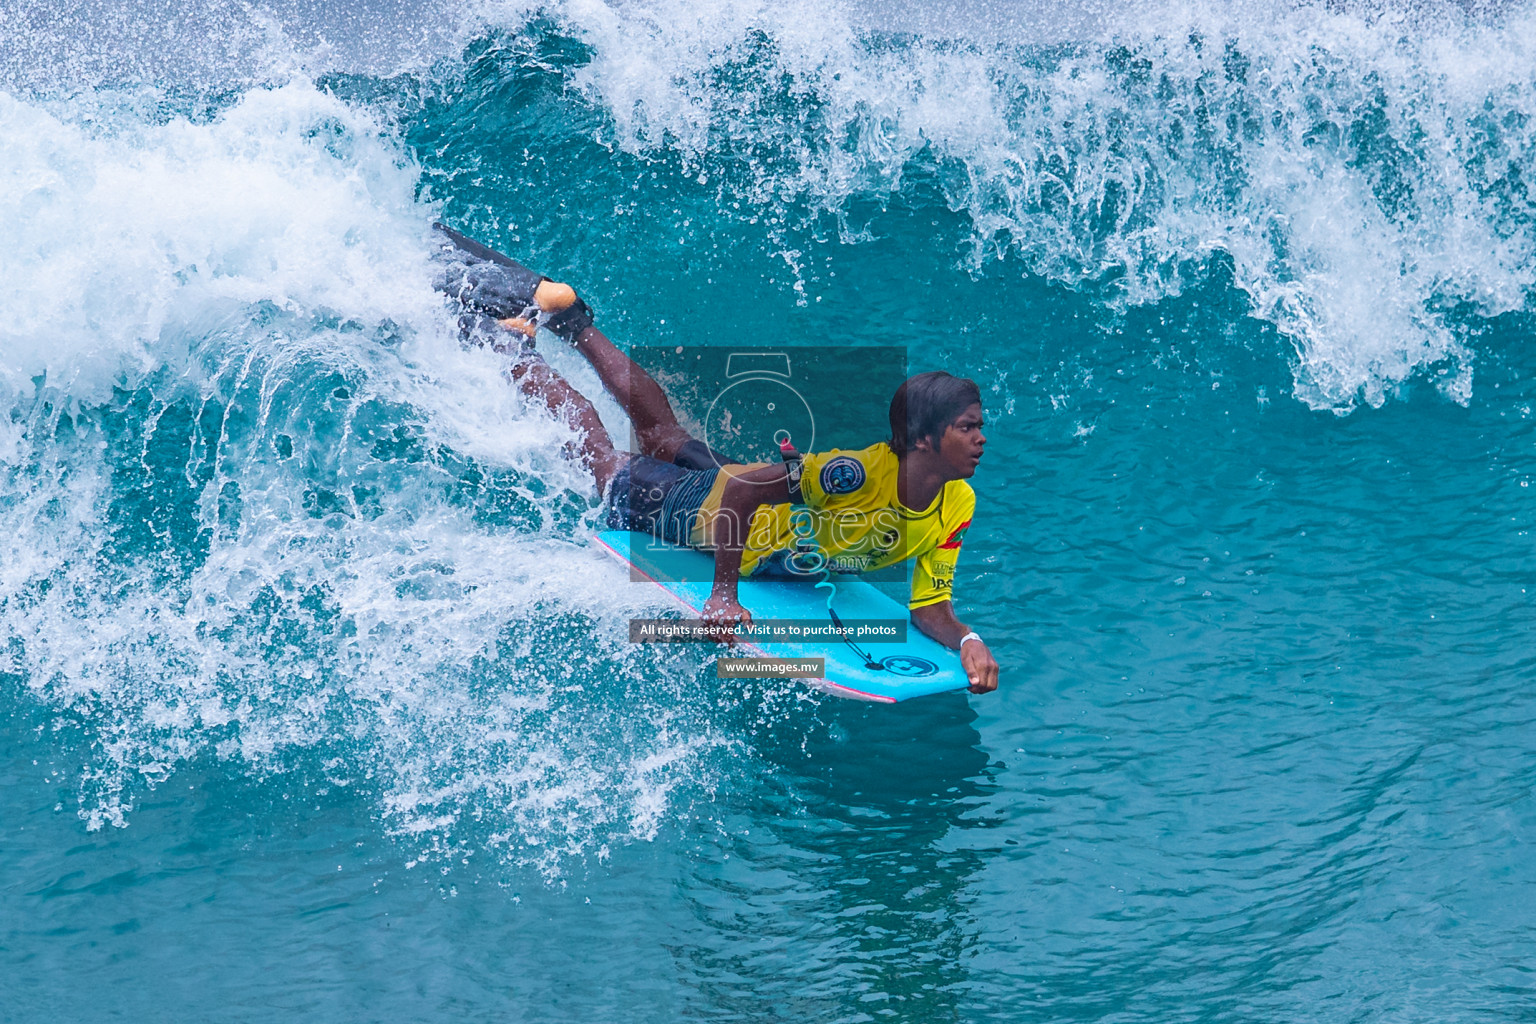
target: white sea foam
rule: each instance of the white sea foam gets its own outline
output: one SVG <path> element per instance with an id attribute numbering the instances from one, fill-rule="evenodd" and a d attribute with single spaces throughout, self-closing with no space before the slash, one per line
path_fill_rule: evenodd
<path id="1" fill-rule="evenodd" d="M 1315 407 L 1346 411 L 1363 402 L 1378 406 L 1407 377 L 1428 373 L 1455 401 L 1469 398 L 1472 360 L 1464 338 L 1442 310 L 1464 300 L 1486 316 L 1527 306 L 1536 254 L 1521 168 L 1529 162 L 1536 17 L 1526 2 L 1469 14 L 1456 4 L 1267 5 L 1239 0 L 1121 6 L 1085 0 L 1072 6 L 966 0 L 921 4 L 668 0 L 484 0 L 447 11 L 424 4 L 327 6 L 295 0 L 198 5 L 22 5 L 8 15 L 2 82 L 54 92 L 136 81 L 239 85 L 283 81 L 297 70 L 423 71 L 490 26 L 522 35 L 549 19 L 590 48 L 591 60 L 572 71 L 572 84 L 608 117 L 611 141 L 634 153 L 674 152 L 780 218 L 828 210 L 846 217 L 855 198 L 896 194 L 919 165 L 934 171 L 946 200 L 973 223 L 969 266 L 980 273 L 1009 273 L 989 260 L 1022 257 L 1022 268 L 1072 285 L 1105 283 L 1126 303 L 1151 302 L 1185 287 L 1190 269 L 1227 255 L 1257 314 L 1277 325 L 1295 350 L 1297 396 Z"/>
<path id="2" fill-rule="evenodd" d="M 210 124 L 175 118 L 168 123 L 96 129 L 0 93 L 0 130 L 11 162 L 0 195 L 0 301 L 9 313 L 0 332 L 6 355 L 0 381 L 19 389 L 41 373 L 80 403 L 100 402 L 114 383 L 127 382 L 171 360 L 166 339 L 197 337 L 201 331 L 262 301 L 284 309 L 329 310 L 337 316 L 409 321 L 435 306 L 427 281 L 422 212 L 413 207 L 414 170 L 369 119 L 300 80 L 278 88 L 252 90 Z"/>
<path id="3" fill-rule="evenodd" d="M 671 791 L 704 773 L 721 736 L 668 681 L 699 671 L 698 652 L 631 651 L 622 620 L 658 609 L 649 588 L 625 588 L 622 570 L 581 542 L 592 482 L 559 456 L 570 432 L 517 398 L 491 354 L 462 350 L 440 298 L 430 289 L 430 208 L 415 199 L 416 167 L 380 124 L 300 77 L 243 92 L 214 117 L 102 113 L 99 96 L 29 101 L 0 93 L 0 138 L 12 160 L 0 187 L 0 475 L 0 671 L 21 679 L 41 706 L 84 726 L 91 753 L 81 780 L 80 814 L 93 827 L 127 824 L 137 795 L 195 757 L 222 757 L 258 775 L 313 760 L 335 784 L 368 783 L 390 828 L 429 854 L 476 844 L 558 875 L 573 857 L 653 832 Z"/>
<path id="4" fill-rule="evenodd" d="M 1522 184 L 1536 110 L 1533 16 L 1526 5 L 1475 18 L 1455 8 L 1415 4 L 1412 10 L 1235 4 L 1140 4 L 1133 12 L 952 3 L 940 12 L 901 8 L 877 18 L 867 4 L 571 0 L 558 6 L 567 28 L 595 51 L 574 80 L 610 116 L 616 145 L 640 153 L 676 151 L 691 165 L 727 176 L 751 200 L 775 210 L 845 213 L 852 197 L 895 194 L 915 165 L 933 168 L 949 203 L 973 222 L 971 268 L 993 274 L 989 259 L 1022 257 L 1028 270 L 1072 285 L 1109 283 L 1121 302 L 1151 302 L 1186 287 L 1190 268 L 1225 254 L 1258 315 L 1275 323 L 1295 349 L 1296 394 L 1313 407 L 1346 412 L 1362 401 L 1376 406 L 1413 374 L 1429 373 L 1450 398 L 1465 403 L 1471 390 L 1471 353 L 1441 310 L 1464 300 L 1485 316 L 1525 307 L 1536 281 L 1536 237 Z"/>

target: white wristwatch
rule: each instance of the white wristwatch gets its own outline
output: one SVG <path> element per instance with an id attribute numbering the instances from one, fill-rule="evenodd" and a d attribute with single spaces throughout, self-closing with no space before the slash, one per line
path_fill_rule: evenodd
<path id="1" fill-rule="evenodd" d="M 972 631 L 962 637 L 960 641 L 960 649 L 963 649 L 964 642 L 965 643 L 972 640 L 981 641 L 982 638 L 976 632 Z"/>

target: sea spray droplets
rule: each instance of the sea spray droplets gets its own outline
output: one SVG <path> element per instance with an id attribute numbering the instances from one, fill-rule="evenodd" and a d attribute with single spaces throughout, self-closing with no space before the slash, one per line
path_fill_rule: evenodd
<path id="1" fill-rule="evenodd" d="M 175 361 L 192 340 L 233 324 L 243 325 L 254 303 L 289 309 L 299 305 L 369 322 L 419 320 L 434 308 L 419 231 L 403 231 L 402 214 L 418 218 L 413 196 L 415 172 L 370 118 L 301 82 L 248 94 L 212 123 L 117 123 L 109 133 L 92 128 L 93 109 L 86 100 L 71 108 L 74 122 L 0 95 L 0 131 L 15 172 L 0 182 L 0 300 L 10 312 L 0 331 L 5 353 L 0 384 L 25 391 L 40 373 L 79 402 L 103 402 L 113 384 Z"/>
<path id="2" fill-rule="evenodd" d="M 243 776 L 357 780 L 391 830 L 558 874 L 595 851 L 654 835 L 669 805 L 709 782 L 722 739 L 707 710 L 677 692 L 703 668 L 700 651 L 629 648 L 621 617 L 656 612 L 650 591 L 615 586 L 623 571 L 579 542 L 592 509 L 591 480 L 558 456 L 570 432 L 515 396 L 492 353 L 463 351 L 429 276 L 428 210 L 414 200 L 415 169 L 372 119 L 302 81 L 245 94 L 208 122 L 121 115 L 104 131 L 92 125 L 90 101 L 43 109 L 0 96 L 0 130 L 24 172 L 0 180 L 10 233 L 0 254 L 0 292 L 26 302 L 4 326 L 0 363 L 0 673 L 80 743 L 79 813 L 88 826 L 129 825 L 135 801 L 192 761 L 221 760 Z"/>
<path id="3" fill-rule="evenodd" d="M 973 26 L 955 36 L 888 34 L 854 8 L 750 2 L 708 5 L 659 0 L 647 4 L 565 4 L 563 25 L 594 50 L 574 80 L 609 116 L 617 145 L 638 154 L 670 151 L 773 219 L 835 216 L 849 242 L 863 229 L 849 218 L 863 201 L 908 194 L 916 177 L 934 181 L 948 203 L 972 221 L 969 265 L 981 272 L 991 258 L 1022 256 L 1031 272 L 1136 304 L 1175 294 L 1223 253 L 1258 315 L 1275 322 L 1294 348 L 1296 395 L 1313 407 L 1347 411 L 1361 402 L 1380 406 L 1397 384 L 1423 372 L 1451 399 L 1465 403 L 1471 388 L 1470 353 L 1440 312 L 1448 303 L 1468 301 L 1485 316 L 1523 307 L 1536 281 L 1531 204 L 1520 181 L 1536 141 L 1536 48 L 1528 9 L 1510 11 L 1495 25 L 1440 10 L 1374 18 L 1344 11 L 1194 4 L 1144 11 L 1106 36 L 1049 46 L 988 39 Z"/>
<path id="4" fill-rule="evenodd" d="M 0 90 L 50 97 L 145 85 L 168 88 L 180 95 L 217 96 L 220 92 L 280 83 L 299 70 L 312 74 L 335 70 L 388 76 L 428 67 L 436 60 L 460 52 L 467 36 L 481 26 L 478 3 L 447 5 L 416 0 L 354 0 L 343 4 L 306 2 L 302 0 L 9 0 L 0 7 Z M 514 5 L 500 2 L 495 6 L 503 18 Z"/>
<path id="5" fill-rule="evenodd" d="M 108 412 L 83 411 L 71 422 L 33 427 L 30 459 L 9 471 L 0 523 L 18 542 L 0 584 L 5 671 L 22 677 L 34 696 L 86 731 L 92 751 L 80 784 L 80 814 L 91 827 L 127 824 L 136 796 L 194 758 L 217 756 L 251 773 L 367 779 L 390 830 L 449 852 L 468 846 L 557 876 L 597 847 L 654 837 L 668 806 L 708 776 L 722 737 L 705 706 L 681 692 L 701 669 L 698 650 L 623 644 L 622 616 L 655 611 L 640 593 L 613 586 L 620 567 L 560 536 L 559 515 L 535 515 L 520 528 L 495 509 L 507 471 L 379 443 L 373 423 L 412 423 L 412 410 L 400 405 L 373 416 L 370 380 L 354 368 L 339 387 L 331 362 L 286 361 L 281 395 L 262 401 L 254 391 L 273 386 L 261 369 L 211 382 L 228 406 L 264 407 L 264 418 L 222 420 L 215 462 L 241 487 L 238 518 L 205 521 L 204 532 L 117 536 L 122 507 L 156 522 L 166 504 L 181 504 L 182 477 L 160 472 L 169 446 L 141 459 L 146 435 L 183 431 L 179 469 L 197 479 L 196 416 L 175 414 L 191 401 L 159 377 L 123 403 L 125 436 L 101 446 Z M 280 429 L 296 439 L 292 457 L 280 459 L 269 440 Z M 330 424 L 321 413 L 340 391 L 349 396 Z M 383 495 L 375 505 L 356 499 L 359 486 Z"/>

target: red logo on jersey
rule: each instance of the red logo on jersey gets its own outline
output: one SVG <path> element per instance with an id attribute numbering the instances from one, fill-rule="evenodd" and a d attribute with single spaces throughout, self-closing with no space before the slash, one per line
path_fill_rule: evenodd
<path id="1" fill-rule="evenodd" d="M 944 550 L 952 550 L 959 549 L 963 542 L 966 531 L 971 524 L 971 520 L 967 520 L 955 529 L 944 542 L 938 545 L 938 548 Z"/>

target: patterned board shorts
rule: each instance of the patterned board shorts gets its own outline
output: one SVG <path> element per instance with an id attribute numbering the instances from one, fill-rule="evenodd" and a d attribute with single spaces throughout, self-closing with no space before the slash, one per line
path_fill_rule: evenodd
<path id="1" fill-rule="evenodd" d="M 643 455 L 633 455 L 610 483 L 607 499 L 609 527 L 647 533 L 675 544 L 686 545 L 703 502 L 712 488 L 722 467 L 742 463 L 711 449 L 695 438 L 682 445 L 671 463 Z"/>

